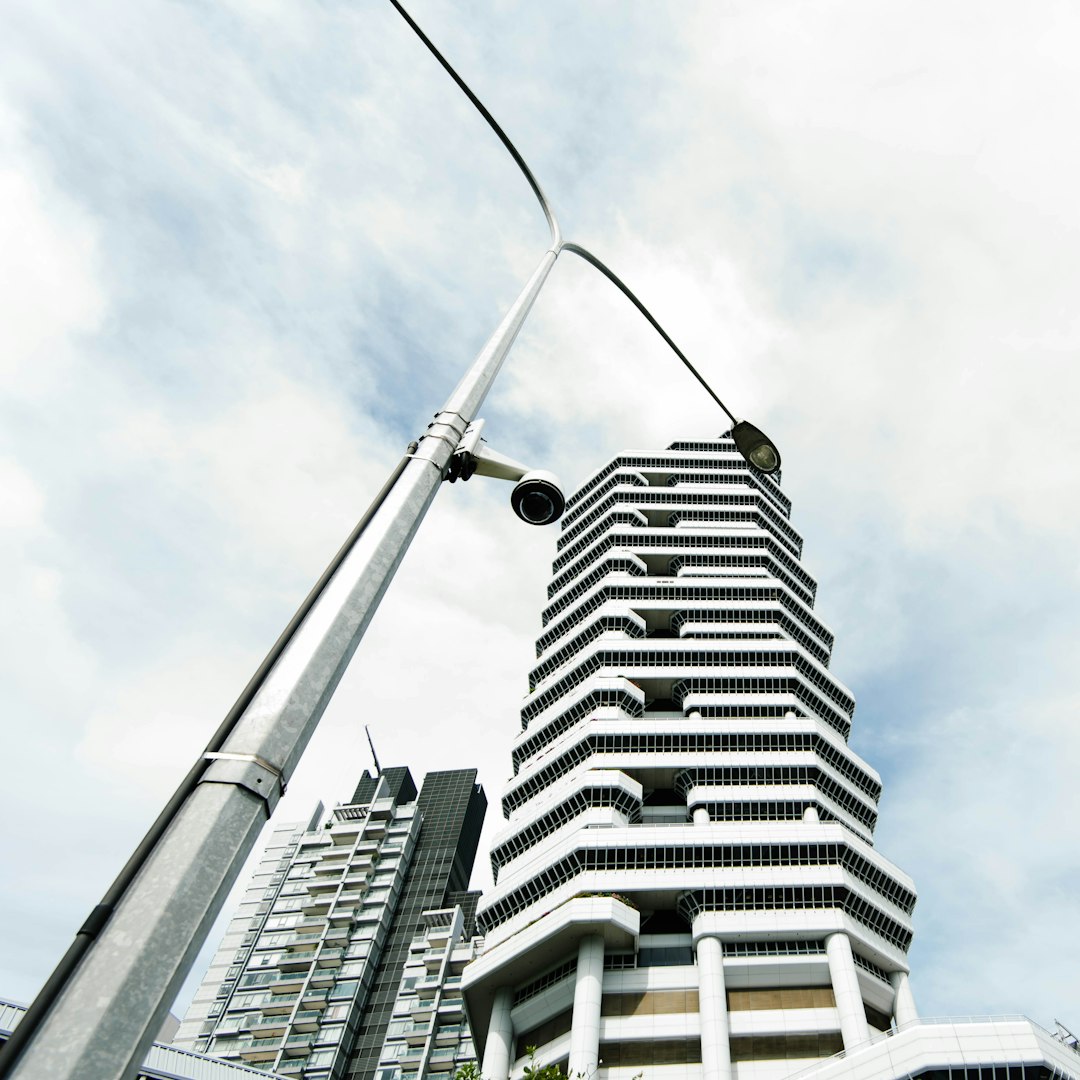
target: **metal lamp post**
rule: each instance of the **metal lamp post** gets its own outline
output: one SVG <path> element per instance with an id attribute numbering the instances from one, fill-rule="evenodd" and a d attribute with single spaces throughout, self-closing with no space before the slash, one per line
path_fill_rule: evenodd
<path id="1" fill-rule="evenodd" d="M 429 427 L 410 448 L 367 513 L 323 575 L 103 901 L 96 908 L 0 1054 L 0 1075 L 26 1080 L 108 1080 L 135 1075 L 246 858 L 292 774 L 398 566 L 561 250 L 569 250 L 591 262 L 627 295 L 730 417 L 734 418 L 636 296 L 601 261 L 579 246 L 564 242 L 555 217 L 535 177 L 498 124 L 396 0 L 390 0 L 487 120 L 519 165 L 540 201 L 550 227 L 550 244 L 516 300 Z M 779 468 L 779 453 L 757 429 L 751 429 L 743 454 L 764 473 Z"/>

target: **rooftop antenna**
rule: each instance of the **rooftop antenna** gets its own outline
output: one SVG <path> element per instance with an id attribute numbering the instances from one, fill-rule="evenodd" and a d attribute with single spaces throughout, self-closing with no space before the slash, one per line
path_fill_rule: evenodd
<path id="1" fill-rule="evenodd" d="M 364 728 L 367 738 L 376 770 L 376 775 L 381 775 L 381 767 L 378 760 L 372 738 L 368 727 L 365 723 Z"/>

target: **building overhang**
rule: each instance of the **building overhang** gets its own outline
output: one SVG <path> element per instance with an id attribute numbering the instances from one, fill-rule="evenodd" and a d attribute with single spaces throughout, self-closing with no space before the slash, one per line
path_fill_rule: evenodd
<path id="1" fill-rule="evenodd" d="M 494 997 L 499 988 L 520 986 L 574 952 L 583 938 L 594 935 L 602 935 L 606 948 L 626 949 L 634 946 L 640 930 L 640 914 L 621 899 L 609 896 L 586 896 L 570 899 L 511 936 L 499 942 L 466 966 L 463 974 L 462 987 L 478 1058 L 482 1060 Z"/>

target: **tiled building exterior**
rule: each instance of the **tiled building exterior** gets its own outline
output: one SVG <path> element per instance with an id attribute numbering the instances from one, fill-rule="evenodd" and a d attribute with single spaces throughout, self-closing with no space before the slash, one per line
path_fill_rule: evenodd
<path id="1" fill-rule="evenodd" d="M 779 1080 L 808 1069 L 837 1067 L 831 1056 L 846 1050 L 848 1066 L 871 1048 L 879 1055 L 865 1076 L 883 1076 L 892 1066 L 873 1040 L 896 1028 L 888 1047 L 914 1046 L 932 1031 L 918 1021 L 907 976 L 914 884 L 872 846 L 881 779 L 847 744 L 855 699 L 829 670 L 832 635 L 814 612 L 816 585 L 801 563 L 802 541 L 789 522 L 790 503 L 775 481 L 748 466 L 727 437 L 705 442 L 675 442 L 665 452 L 624 453 L 600 470 L 568 501 L 519 734 L 513 744 L 514 777 L 502 796 L 504 823 L 490 853 L 497 883 L 477 909 L 483 951 L 464 973 L 465 996 L 487 1080 L 521 1076 L 530 1045 L 544 1064 L 561 1063 L 571 1075 L 597 1080 Z M 947 1047 L 978 1044 L 979 1032 L 954 1026 L 936 1031 Z M 1077 1075 L 1048 1065 L 1038 1037 L 1025 1029 L 1029 1067 Z M 968 1065 L 1001 1064 L 1002 1052 L 972 1052 Z M 951 1067 L 957 1058 L 911 1058 Z"/>
<path id="2" fill-rule="evenodd" d="M 351 801 L 324 816 L 321 806 L 307 824 L 277 826 L 218 951 L 174 1041 L 176 1045 L 282 1075 L 327 1080 L 355 1077 L 367 1080 L 374 1076 L 400 981 L 400 968 L 427 909 L 442 906 L 467 886 L 487 802 L 472 770 L 429 773 L 419 794 L 407 769 L 394 767 L 373 777 L 365 772 Z M 461 894 L 463 902 L 473 910 L 476 898 Z"/>

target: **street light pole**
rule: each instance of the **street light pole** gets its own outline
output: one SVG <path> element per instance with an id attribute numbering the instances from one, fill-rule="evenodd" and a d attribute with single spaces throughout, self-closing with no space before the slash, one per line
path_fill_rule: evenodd
<path id="1" fill-rule="evenodd" d="M 60 994 L 9 1074 L 18 1080 L 93 1080 L 135 1075 L 234 881 L 317 726 L 411 540 L 435 496 L 451 456 L 480 407 L 557 257 L 553 249 L 546 251 L 522 291 L 416 447 L 390 491 L 277 660 L 220 750 L 208 754 L 202 776 Z"/>
<path id="2" fill-rule="evenodd" d="M 476 416 L 561 250 L 570 250 L 592 263 L 626 294 L 732 420 L 732 414 L 636 296 L 601 261 L 581 247 L 563 242 L 555 215 L 529 167 L 491 115 L 397 1 L 390 0 L 489 123 L 525 174 L 549 222 L 550 244 L 514 303 L 425 433 L 415 442 L 291 623 L 102 902 L 79 931 L 76 940 L 0 1052 L 0 1076 L 22 1080 L 111 1080 L 135 1076 L 250 850 L 277 803 L 439 487 L 467 429 Z M 752 429 L 754 464 L 767 473 L 779 467 L 779 456 L 758 429 Z"/>

